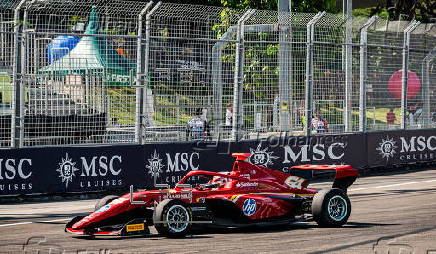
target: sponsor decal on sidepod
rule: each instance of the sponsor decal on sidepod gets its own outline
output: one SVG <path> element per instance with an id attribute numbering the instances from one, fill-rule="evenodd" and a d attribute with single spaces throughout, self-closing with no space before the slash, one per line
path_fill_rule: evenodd
<path id="1" fill-rule="evenodd" d="M 257 205 L 255 200 L 253 199 L 246 199 L 244 202 L 243 207 L 243 211 L 244 215 L 248 216 L 252 216 L 256 211 Z"/>

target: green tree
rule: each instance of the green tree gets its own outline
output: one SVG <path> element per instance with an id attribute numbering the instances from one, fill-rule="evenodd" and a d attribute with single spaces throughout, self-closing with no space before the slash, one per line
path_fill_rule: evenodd
<path id="1" fill-rule="evenodd" d="M 420 0 L 422 1 L 418 1 L 416 9 L 416 16 L 420 21 L 428 23 L 434 23 L 436 18 L 436 0 Z"/>
<path id="2" fill-rule="evenodd" d="M 168 2 L 188 4 L 198 4 L 205 5 L 220 6 L 239 9 L 243 9 L 252 8 L 256 9 L 277 10 L 278 6 L 278 0 L 205 0 L 169 0 Z M 334 13 L 338 11 L 336 7 L 336 0 L 292 0 L 292 7 L 293 11 L 302 12 L 314 12 L 325 11 Z"/>
<path id="3" fill-rule="evenodd" d="M 429 23 L 433 23 L 436 18 L 436 0 L 387 0 L 385 4 L 380 4 L 376 7 L 369 8 L 363 9 L 359 9 L 353 10 L 353 13 L 358 16 L 370 16 L 377 15 L 383 18 L 391 20 L 411 20 L 415 19 L 422 22 Z"/>
<path id="4" fill-rule="evenodd" d="M 388 18 L 391 20 L 399 20 L 397 19 L 409 20 L 416 19 L 423 22 L 433 22 L 436 17 L 436 0 L 388 0 L 386 1 L 382 1 L 378 6 L 365 9 L 358 9 L 354 10 L 354 14 L 360 16 L 370 16 L 377 15 L 383 18 Z M 169 2 L 189 4 L 197 4 L 230 7 L 228 8 L 245 9 L 250 8 L 272 10 L 277 10 L 278 0 L 196 0 L 169 0 Z M 337 0 L 292 0 L 292 9 L 296 12 L 313 12 L 326 11 L 331 13 L 335 13 L 339 11 L 336 6 Z"/>
<path id="5" fill-rule="evenodd" d="M 401 16 L 405 16 L 405 19 L 414 19 L 416 15 L 415 10 L 416 12 L 417 0 L 387 0 L 386 3 L 387 3 L 386 7 L 388 11 L 389 15 L 389 18 L 393 20 L 397 20 L 401 18 Z"/>

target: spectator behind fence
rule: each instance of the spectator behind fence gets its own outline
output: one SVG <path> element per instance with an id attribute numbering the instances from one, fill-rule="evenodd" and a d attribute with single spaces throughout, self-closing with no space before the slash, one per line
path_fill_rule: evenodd
<path id="1" fill-rule="evenodd" d="M 204 140 L 205 138 L 205 134 L 207 125 L 206 120 L 202 118 L 203 113 L 203 109 L 197 109 L 195 117 L 188 121 L 187 130 L 187 137 L 190 137 L 191 140 Z"/>
<path id="2" fill-rule="evenodd" d="M 204 138 L 210 140 L 212 136 L 211 135 L 211 128 L 210 124 L 211 124 L 208 120 L 208 109 L 204 108 L 201 110 L 202 114 L 201 117 L 204 121 L 205 126 L 204 127 Z"/>
<path id="3" fill-rule="evenodd" d="M 233 104 L 229 103 L 230 104 L 227 104 L 226 108 L 225 125 L 228 126 L 232 126 L 233 114 Z"/>
<path id="4" fill-rule="evenodd" d="M 301 115 L 300 119 L 302 128 L 304 130 L 306 127 L 306 123 L 307 123 L 305 115 L 303 115 L 305 114 Z"/>
<path id="5" fill-rule="evenodd" d="M 413 106 L 409 106 L 408 111 L 409 121 L 409 125 L 415 125 L 415 113 L 417 109 L 417 106 L 415 105 L 411 105 Z"/>
<path id="6" fill-rule="evenodd" d="M 420 127 L 423 122 L 422 111 L 423 113 L 423 107 L 422 109 L 421 105 L 417 104 L 417 108 L 414 114 L 414 116 L 415 124 L 419 126 Z"/>
<path id="7" fill-rule="evenodd" d="M 386 118 L 387 124 L 389 128 L 389 129 L 393 128 L 396 120 L 396 116 L 393 109 L 390 109 L 389 112 L 386 113 Z"/>
<path id="8" fill-rule="evenodd" d="M 323 133 L 328 132 L 328 122 L 321 116 L 319 112 L 317 112 L 315 116 L 315 117 L 312 118 L 311 126 L 312 124 L 312 129 L 316 130 L 317 133 Z"/>
<path id="9" fill-rule="evenodd" d="M 306 125 L 307 121 L 306 123 L 305 111 L 303 106 L 300 106 L 298 109 L 298 114 L 300 118 L 300 122 L 303 130 L 305 129 Z"/>

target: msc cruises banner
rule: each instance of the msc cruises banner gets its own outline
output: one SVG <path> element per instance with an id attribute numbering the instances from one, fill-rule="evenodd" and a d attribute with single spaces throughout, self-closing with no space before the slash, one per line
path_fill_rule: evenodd
<path id="1" fill-rule="evenodd" d="M 368 166 L 372 167 L 376 166 L 395 165 L 408 164 L 420 162 L 436 161 L 436 129 L 428 129 L 426 130 L 405 130 L 391 131 L 368 133 L 367 140 L 368 147 L 367 151 L 368 161 Z"/>
<path id="2" fill-rule="evenodd" d="M 139 146 L 102 146 L 100 147 L 65 147 L 43 148 L 34 148 L 3 150 L 0 151 L 0 195 L 9 195 L 39 193 L 91 192 L 96 191 L 126 189 L 130 184 L 139 185 L 144 184 L 144 175 L 139 167 L 144 164 L 143 157 L 143 147 Z"/>
<path id="3" fill-rule="evenodd" d="M 145 163 L 146 173 L 150 180 L 156 183 L 172 185 L 176 183 L 190 170 L 204 170 L 220 172 L 231 171 L 232 164 L 235 159 L 230 155 L 233 153 L 252 153 L 249 159 L 251 163 L 282 171 L 287 172 L 290 166 L 302 164 L 349 164 L 357 168 L 362 168 L 366 166 L 365 145 L 365 136 L 360 134 L 355 134 L 351 135 L 336 135 L 312 136 L 309 138 L 303 136 L 295 137 L 286 137 L 254 141 L 207 143 L 189 143 L 177 144 L 145 145 Z"/>
<path id="4" fill-rule="evenodd" d="M 363 134 L 335 135 L 287 137 L 271 138 L 253 141 L 231 142 L 193 142 L 166 144 L 126 145 L 78 147 L 29 148 L 0 150 L 0 196 L 45 193 L 82 193 L 115 190 L 128 191 L 131 184 L 136 188 L 153 188 L 155 184 L 168 184 L 172 187 L 190 170 L 205 170 L 219 172 L 231 171 L 233 160 L 232 153 L 250 153 L 249 162 L 285 172 L 293 165 L 306 164 L 349 164 L 358 169 L 373 167 L 432 161 L 436 161 L 436 130 L 408 130 L 406 131 L 388 131 Z"/>

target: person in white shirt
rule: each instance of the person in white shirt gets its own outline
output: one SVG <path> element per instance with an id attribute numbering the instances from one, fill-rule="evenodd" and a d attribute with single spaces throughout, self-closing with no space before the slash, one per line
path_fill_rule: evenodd
<path id="1" fill-rule="evenodd" d="M 312 128 L 312 129 L 316 130 L 317 133 L 324 133 L 328 131 L 328 127 L 327 129 L 328 124 L 327 121 L 324 120 L 320 114 L 321 113 L 316 113 L 315 117 L 313 117 L 311 122 Z"/>
<path id="2" fill-rule="evenodd" d="M 225 125 L 228 126 L 232 126 L 233 114 L 233 104 L 229 103 L 230 104 L 227 104 L 226 108 Z"/>
<path id="3" fill-rule="evenodd" d="M 420 126 L 423 122 L 423 120 L 421 116 L 422 116 L 423 109 L 421 108 L 417 108 L 416 112 L 414 114 L 414 118 L 415 124 L 419 126 L 420 128 Z"/>

